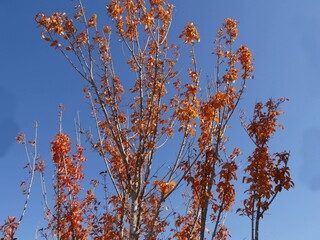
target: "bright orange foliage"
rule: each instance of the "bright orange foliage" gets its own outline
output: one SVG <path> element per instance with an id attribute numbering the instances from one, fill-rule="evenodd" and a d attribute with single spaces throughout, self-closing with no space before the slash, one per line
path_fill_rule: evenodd
<path id="1" fill-rule="evenodd" d="M 87 211 L 86 207 L 92 202 L 85 201 L 81 202 L 78 196 L 81 189 L 80 184 L 84 177 L 83 168 L 82 163 L 86 161 L 82 154 L 84 149 L 78 145 L 76 146 L 77 154 L 73 156 L 70 156 L 71 150 L 71 143 L 69 137 L 62 133 L 60 133 L 55 136 L 55 140 L 51 142 L 52 148 L 52 156 L 55 167 L 55 175 L 56 181 L 54 185 L 56 195 L 54 209 L 52 213 L 48 208 L 47 217 L 49 223 L 46 229 L 50 230 L 50 234 L 53 228 L 54 232 L 58 239 L 84 239 L 88 238 L 90 229 L 83 225 L 85 222 L 84 215 Z"/>
<path id="2" fill-rule="evenodd" d="M 81 0 L 78 0 L 73 17 L 59 11 L 48 16 L 41 13 L 34 18 L 42 30 L 41 37 L 64 56 L 73 68 L 86 82 L 83 92 L 90 103 L 97 130 L 96 134 L 80 129 L 80 133 L 85 133 L 91 146 L 100 156 L 105 165 L 100 174 L 104 183 L 93 180 L 91 184 L 93 189 L 83 190 L 82 181 L 85 177 L 83 167 L 87 160 L 84 156 L 84 148 L 78 143 L 75 147 L 76 152 L 73 156 L 70 137 L 60 130 L 51 143 L 52 158 L 55 169 L 54 198 L 53 208 L 46 206 L 46 218 L 49 224 L 41 230 L 44 236 L 60 239 L 182 239 L 204 239 L 209 237 L 214 240 L 224 240 L 231 236 L 223 220 L 237 200 L 234 184 L 237 180 L 238 166 L 237 158 L 242 154 L 239 148 L 228 149 L 226 133 L 234 114 L 245 91 L 247 80 L 253 78 L 253 57 L 248 47 L 235 45 L 238 34 L 237 20 L 226 18 L 215 39 L 213 53 L 216 59 L 216 78 L 206 86 L 207 97 L 203 99 L 204 91 L 196 56 L 196 43 L 200 41 L 199 32 L 193 23 L 188 23 L 179 36 L 190 50 L 190 64 L 185 75 L 179 76 L 175 66 L 180 56 L 179 46 L 168 41 L 174 6 L 165 0 L 110 0 L 106 7 L 108 15 L 113 20 L 114 26 L 101 25 L 96 14 L 88 16 Z M 261 218 L 281 188 L 289 189 L 293 186 L 287 165 L 289 154 L 285 152 L 270 156 L 267 143 L 279 125 L 276 120 L 280 113 L 278 109 L 279 102 L 270 101 L 266 103 L 267 112 L 263 112 L 263 104 L 256 104 L 253 121 L 244 127 L 256 145 L 256 150 L 249 158 L 244 181 L 249 187 L 242 214 L 250 216 L 257 213 L 255 219 Z M 114 31 L 125 47 L 127 55 L 128 75 L 117 73 L 117 66 L 111 54 L 110 40 Z M 18 225 L 12 217 L 0 229 L 6 238 L 13 237 Z M 162 159 L 159 153 L 173 137 L 176 152 L 166 159 Z M 32 177 L 36 170 L 43 177 L 45 162 L 36 158 L 29 166 Z M 94 188 L 103 188 L 105 196 L 95 195 Z M 26 145 L 24 134 L 19 134 L 17 141 Z M 180 197 L 179 190 L 182 186 L 186 189 Z M 36 140 L 30 143 L 34 149 L 37 145 Z"/>
<path id="3" fill-rule="evenodd" d="M 285 151 L 272 154 L 269 153 L 269 141 L 276 131 L 276 127 L 283 128 L 281 124 L 277 123 L 278 116 L 282 114 L 282 111 L 278 109 L 280 104 L 287 100 L 282 98 L 275 101 L 271 99 L 264 104 L 258 102 L 255 106 L 253 118 L 249 124 L 243 123 L 246 130 L 256 147 L 252 155 L 248 159 L 248 165 L 244 170 L 246 174 L 243 180 L 249 187 L 246 191 L 248 198 L 244 200 L 244 207 L 238 210 L 242 215 L 246 215 L 251 219 L 253 228 L 252 231 L 252 240 L 258 240 L 259 232 L 259 221 L 264 215 L 277 195 L 283 188 L 288 190 L 294 186 L 294 184 L 290 177 L 290 173 L 288 165 L 289 153 Z"/>

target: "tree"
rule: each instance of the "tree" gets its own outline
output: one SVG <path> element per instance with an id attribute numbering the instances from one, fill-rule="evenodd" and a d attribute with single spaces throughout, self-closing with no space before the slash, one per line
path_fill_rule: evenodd
<path id="1" fill-rule="evenodd" d="M 244 208 L 237 211 L 242 211 L 242 214 L 248 216 L 251 220 L 252 240 L 259 240 L 259 222 L 279 192 L 281 192 L 283 188 L 288 190 L 294 186 L 293 182 L 290 177 L 290 172 L 288 167 L 289 153 L 285 151 L 272 154 L 269 153 L 269 141 L 271 137 L 276 131 L 276 127 L 283 128 L 281 124 L 277 123 L 277 117 L 283 112 L 279 109 L 279 105 L 287 99 L 280 99 L 276 101 L 271 99 L 264 105 L 261 103 L 256 103 L 254 111 L 254 116 L 252 120 L 249 124 L 243 123 L 245 129 L 256 147 L 252 155 L 248 159 L 248 165 L 244 170 L 248 175 L 243 178 L 244 183 L 249 184 L 249 188 L 245 191 L 248 195 L 248 198 L 244 200 Z M 262 110 L 266 107 L 266 111 Z"/>
<path id="2" fill-rule="evenodd" d="M 213 53 L 216 57 L 216 78 L 206 85 L 200 82 L 200 72 L 195 53 L 195 46 L 201 37 L 193 23 L 188 23 L 179 37 L 190 49 L 191 67 L 187 69 L 188 77 L 180 77 L 175 68 L 180 56 L 178 45 L 170 43 L 169 34 L 174 6 L 163 0 L 111 0 L 107 5 L 108 14 L 115 26 L 99 26 L 97 14 L 89 16 L 81 0 L 78 0 L 73 18 L 59 11 L 49 16 L 42 13 L 36 15 L 35 19 L 42 31 L 40 36 L 63 55 L 76 72 L 86 81 L 83 91 L 91 106 L 92 115 L 95 120 L 97 134 L 78 129 L 79 134 L 84 132 L 93 150 L 99 153 L 106 167 L 100 172 L 105 181 L 104 188 L 106 194 L 103 201 L 94 194 L 93 188 L 85 192 L 80 182 L 84 179 L 83 163 L 87 160 L 83 155 L 84 149 L 78 140 L 73 156 L 70 138 L 61 129 L 52 142 L 52 159 L 55 167 L 54 200 L 53 208 L 46 204 L 46 218 L 49 224 L 42 229 L 43 237 L 59 239 L 185 239 L 226 239 L 230 235 L 223 221 L 225 213 L 230 212 L 235 201 L 234 183 L 237 179 L 238 166 L 236 159 L 241 153 L 240 149 L 228 150 L 226 132 L 245 90 L 247 80 L 253 77 L 252 53 L 246 46 L 242 45 L 235 50 L 235 41 L 238 34 L 237 21 L 229 17 L 218 31 Z M 241 213 L 250 217 L 252 222 L 252 240 L 258 240 L 259 220 L 282 188 L 287 190 L 293 186 L 287 165 L 289 154 L 285 152 L 275 154 L 273 159 L 268 153 L 268 141 L 275 131 L 279 102 L 266 102 L 267 113 L 262 112 L 262 104 L 257 104 L 252 122 L 243 126 L 257 148 L 248 160 L 248 166 L 243 170 L 252 177 L 245 177 L 244 182 L 249 184 L 248 195 Z M 117 66 L 113 59 L 110 47 L 112 31 L 116 33 L 129 55 L 125 60 L 132 74 L 132 80 L 124 80 L 117 72 Z M 35 171 L 39 172 L 43 180 L 44 162 L 35 157 L 28 165 L 30 178 L 26 191 L 29 196 Z M 12 239 L 23 217 L 24 211 L 17 223 L 12 216 L 1 228 L 5 239 Z M 168 162 L 159 160 L 158 153 L 165 148 L 166 143 L 174 141 L 177 150 Z M 182 185 L 186 189 L 181 196 L 185 204 L 184 211 L 178 210 L 176 205 L 168 206 L 170 198 L 179 198 Z M 30 142 L 21 133 L 16 140 L 26 146 L 29 142 L 36 149 L 36 139 Z M 100 184 L 96 180 L 91 182 L 94 189 Z M 203 88 L 209 93 L 205 99 Z M 60 118 L 64 109 L 61 105 Z"/>

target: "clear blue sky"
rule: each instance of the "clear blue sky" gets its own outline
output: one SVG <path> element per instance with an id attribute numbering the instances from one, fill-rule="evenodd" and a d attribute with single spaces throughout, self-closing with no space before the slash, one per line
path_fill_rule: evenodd
<path id="1" fill-rule="evenodd" d="M 252 50 L 255 60 L 255 80 L 249 83 L 241 106 L 249 115 L 255 102 L 284 96 L 291 100 L 282 107 L 286 114 L 280 120 L 285 127 L 284 131 L 279 132 L 274 140 L 274 148 L 291 150 L 290 168 L 296 185 L 293 190 L 280 194 L 263 220 L 261 226 L 261 240 L 289 240 L 318 239 L 320 235 L 320 151 L 320 76 L 318 72 L 320 68 L 320 2 L 316 0 L 226 0 L 222 1 L 204 0 L 175 0 L 176 10 L 174 14 L 174 25 L 171 36 L 177 36 L 187 21 L 195 22 L 201 36 L 201 42 L 197 47 L 197 56 L 204 73 L 211 74 L 213 65 L 212 44 L 217 29 L 225 18 L 231 17 L 238 20 L 240 35 L 237 43 L 244 43 Z M 19 182 L 24 179 L 25 173 L 22 168 L 25 162 L 25 157 L 22 147 L 14 142 L 15 137 L 20 130 L 32 137 L 34 119 L 40 122 L 39 137 L 41 154 L 46 161 L 50 161 L 50 141 L 58 129 L 57 107 L 61 102 L 68 108 L 64 120 L 65 127 L 73 134 L 73 120 L 77 110 L 81 111 L 84 119 L 87 107 L 81 91 L 84 83 L 72 70 L 60 54 L 40 39 L 39 31 L 34 21 L 34 15 L 38 12 L 50 13 L 57 10 L 65 10 L 70 2 L 63 0 L 0 0 L 0 110 L 0 187 L 1 191 L 0 206 L 0 223 L 9 215 L 19 215 L 23 202 Z M 18 234 L 19 239 L 32 239 L 37 226 L 41 227 L 42 217 L 39 183 L 36 179 L 34 191 L 31 197 L 30 208 Z M 231 216 L 227 221 L 235 240 L 250 239 L 250 224 L 249 219 Z M 103 0 L 91 1 L 101 6 L 105 5 Z M 246 149 L 245 143 L 238 143 L 242 148 Z M 103 13 L 104 8 L 98 10 Z M 50 183 L 50 174 L 47 181 Z"/>

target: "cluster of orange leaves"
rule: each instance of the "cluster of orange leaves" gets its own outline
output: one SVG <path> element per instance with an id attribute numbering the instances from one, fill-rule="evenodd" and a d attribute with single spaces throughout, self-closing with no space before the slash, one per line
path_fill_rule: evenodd
<path id="1" fill-rule="evenodd" d="M 81 190 L 80 184 L 84 177 L 83 168 L 82 164 L 87 160 L 83 155 L 83 148 L 78 145 L 76 146 L 77 154 L 73 156 L 70 156 L 71 150 L 71 142 L 68 136 L 64 133 L 60 133 L 55 136 L 55 140 L 51 142 L 52 148 L 52 158 L 55 165 L 55 169 L 56 181 L 54 185 L 56 193 L 55 204 L 53 213 L 49 212 L 47 213 L 48 221 L 49 219 L 48 229 L 56 229 L 56 235 L 61 239 L 68 239 L 72 238 L 79 239 L 87 238 L 88 234 L 88 230 L 83 225 L 84 215 L 86 211 L 86 205 L 88 204 L 86 201 L 82 202 L 78 196 Z"/>
<path id="2" fill-rule="evenodd" d="M 279 109 L 279 105 L 288 99 L 281 98 L 276 101 L 271 99 L 264 104 L 260 103 L 256 104 L 253 118 L 249 124 L 244 124 L 249 136 L 254 142 L 256 147 L 252 155 L 248 159 L 248 166 L 244 169 L 247 174 L 242 180 L 250 187 L 246 191 L 248 198 L 244 200 L 244 208 L 237 210 L 251 218 L 254 214 L 256 219 L 262 218 L 264 213 L 269 207 L 276 195 L 283 189 L 288 190 L 294 186 L 294 184 L 290 176 L 289 166 L 288 168 L 289 153 L 285 151 L 281 152 L 277 152 L 273 154 L 269 153 L 269 141 L 276 131 L 276 127 L 283 128 L 283 126 L 277 122 L 277 117 L 283 113 Z"/>
<path id="3" fill-rule="evenodd" d="M 172 181 L 168 183 L 169 182 L 159 181 L 155 181 L 154 183 L 154 187 L 158 187 L 160 192 L 164 194 L 165 195 L 169 194 L 175 187 L 176 186 L 176 182 L 174 181 Z"/>
<path id="4" fill-rule="evenodd" d="M 150 1 L 150 10 L 148 11 L 145 5 L 144 1 L 140 0 L 135 1 L 129 0 L 128 1 L 112 0 L 110 4 L 107 5 L 107 9 L 110 17 L 116 21 L 116 27 L 118 32 L 120 36 L 127 38 L 130 42 L 136 41 L 139 35 L 138 28 L 139 25 L 142 25 L 145 31 L 149 34 L 156 28 L 156 19 L 162 21 L 163 27 L 160 31 L 161 38 L 163 41 L 168 30 L 167 29 L 171 21 L 171 17 L 173 9 L 173 5 L 169 4 L 164 1 Z"/>
<path id="5" fill-rule="evenodd" d="M 13 216 L 13 217 L 8 216 L 7 220 L 5 222 L 1 227 L 0 225 L 0 231 L 4 237 L 0 239 L 9 240 L 18 240 L 14 236 L 19 224 L 18 223 L 16 220 L 16 217 Z"/>
<path id="6" fill-rule="evenodd" d="M 195 237 L 199 237 L 199 233 L 204 232 L 203 226 L 205 226 L 206 217 L 206 213 L 210 207 L 212 209 L 210 219 L 217 224 L 214 234 L 215 239 L 225 239 L 229 236 L 228 229 L 221 222 L 221 215 L 230 210 L 235 201 L 235 190 L 233 184 L 237 179 L 236 173 L 237 169 L 237 165 L 235 159 L 240 153 L 240 149 L 235 149 L 233 153 L 225 160 L 220 157 L 221 152 L 225 155 L 225 150 L 222 145 L 228 140 L 224 137 L 224 132 L 231 116 L 232 115 L 243 92 L 246 80 L 252 78 L 253 67 L 252 62 L 252 55 L 249 49 L 243 45 L 233 53 L 229 51 L 232 47 L 238 33 L 236 20 L 231 19 L 226 19 L 222 27 L 218 32 L 218 36 L 215 41 L 216 45 L 214 53 L 218 57 L 217 64 L 219 69 L 225 63 L 227 69 L 225 74 L 216 83 L 216 91 L 206 101 L 197 99 L 197 94 L 200 89 L 198 80 L 199 76 L 195 69 L 189 69 L 189 75 L 191 79 L 191 83 L 185 85 L 185 91 L 180 94 L 180 99 L 177 103 L 178 107 L 175 113 L 180 123 L 179 131 L 187 130 L 191 136 L 195 136 L 197 120 L 200 120 L 200 131 L 198 139 L 198 147 L 202 154 L 202 160 L 200 157 L 191 167 L 186 160 L 182 169 L 187 172 L 185 180 L 191 187 L 192 195 L 191 193 L 192 202 L 189 207 L 189 212 L 187 216 L 179 216 L 176 223 L 181 230 L 174 235 L 182 238 L 191 235 Z M 200 37 L 193 24 L 188 24 L 180 37 L 185 37 L 184 42 L 192 45 L 201 38 Z M 215 186 L 217 195 L 212 191 Z M 238 81 L 240 72 L 242 81 Z M 198 216 L 202 214 L 203 220 Z M 197 222 L 193 221 L 198 218 Z M 188 171 L 192 167 L 192 171 Z"/>
<path id="7" fill-rule="evenodd" d="M 193 23 L 188 22 L 186 27 L 183 31 L 179 38 L 184 38 L 183 42 L 189 44 L 194 45 L 195 43 L 196 42 L 200 42 L 200 36 L 196 28 L 193 24 Z"/>
<path id="8" fill-rule="evenodd" d="M 84 178 L 83 163 L 87 160 L 83 155 L 84 148 L 76 144 L 76 155 L 71 155 L 71 142 L 69 136 L 63 133 L 60 133 L 55 136 L 55 140 L 51 142 L 52 148 L 52 158 L 55 165 L 55 182 L 54 187 L 56 195 L 55 200 L 54 210 L 47 209 L 46 216 L 48 223 L 46 227 L 41 229 L 43 235 L 48 237 L 52 233 L 60 239 L 89 239 L 89 237 L 96 239 L 116 239 L 118 234 L 116 230 L 119 218 L 123 209 L 123 200 L 116 197 L 111 197 L 108 204 L 113 205 L 116 212 L 120 214 L 106 212 L 100 216 L 97 211 L 101 202 L 97 201 L 96 197 L 92 190 L 87 190 L 84 198 L 80 199 L 80 194 L 82 190 L 81 182 Z M 91 183 L 94 189 L 100 184 L 97 180 L 93 180 Z"/>

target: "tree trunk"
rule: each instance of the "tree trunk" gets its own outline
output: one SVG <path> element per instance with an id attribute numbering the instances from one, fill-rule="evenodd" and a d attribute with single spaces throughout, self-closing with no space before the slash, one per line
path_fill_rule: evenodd
<path id="1" fill-rule="evenodd" d="M 137 194 L 134 192 L 132 192 L 131 195 L 131 201 L 130 218 L 129 225 L 130 223 L 130 232 L 129 239 L 132 240 L 138 240 L 139 238 L 139 230 L 137 225 L 138 219 L 138 201 Z"/>
<path id="2" fill-rule="evenodd" d="M 260 215 L 258 211 L 257 214 L 255 224 L 255 239 L 253 240 L 259 240 L 259 227 Z"/>

